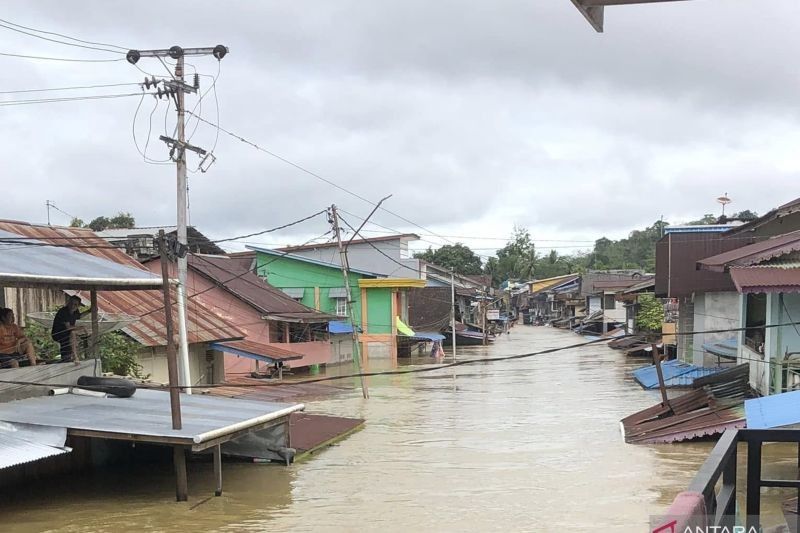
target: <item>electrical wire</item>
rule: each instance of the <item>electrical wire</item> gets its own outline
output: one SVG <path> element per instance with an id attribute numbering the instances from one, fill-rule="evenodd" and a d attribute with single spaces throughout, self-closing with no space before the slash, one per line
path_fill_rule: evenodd
<path id="1" fill-rule="evenodd" d="M 125 61 L 125 58 L 109 59 L 95 59 L 73 58 L 54 57 L 23 54 L 19 54 L 4 52 L 0 52 L 0 56 L 27 59 L 65 62 L 88 63 L 101 63 Z"/>
<path id="2" fill-rule="evenodd" d="M 125 93 L 121 94 L 95 95 L 88 96 L 65 97 L 42 99 L 16 100 L 17 101 L 0 102 L 0 107 L 4 107 L 24 105 L 67 102 L 74 101 L 93 100 L 112 99 L 137 96 L 141 96 L 141 93 Z"/>
<path id="3" fill-rule="evenodd" d="M 164 165 L 171 164 L 169 159 L 159 160 L 148 158 L 146 154 L 147 148 L 147 144 L 149 144 L 150 135 L 152 127 L 152 115 L 159 103 L 159 101 L 154 97 L 156 105 L 150 115 L 150 129 L 148 129 L 147 142 L 143 151 L 138 144 L 136 133 L 136 125 L 138 114 L 144 99 L 147 94 L 153 94 L 145 92 L 143 88 L 142 90 L 141 97 L 136 109 L 133 117 L 131 131 L 134 144 L 138 152 L 142 157 L 144 162 L 156 165 Z"/>
<path id="4" fill-rule="evenodd" d="M 8 20 L 0 19 L 0 22 L 20 28 L 48 35 L 51 35 L 75 41 L 80 43 L 120 49 L 122 52 L 126 52 L 130 49 L 128 48 L 117 45 L 90 41 L 80 39 L 63 34 L 55 32 L 37 29 L 19 24 Z"/>
<path id="5" fill-rule="evenodd" d="M 107 48 L 67 42 L 42 36 L 7 25 L 0 22 L 0 28 L 4 28 L 16 32 L 47 41 L 68 46 L 76 47 L 90 50 L 101 51 L 117 54 L 126 54 L 124 52 Z"/>
<path id="6" fill-rule="evenodd" d="M 130 82 L 128 83 L 121 83 L 105 84 L 93 85 L 77 86 L 53 88 L 31 89 L 0 91 L 0 94 L 13 94 L 28 93 L 49 92 L 73 90 L 104 88 L 126 86 L 137 85 L 137 86 L 142 84 L 134 82 Z"/>

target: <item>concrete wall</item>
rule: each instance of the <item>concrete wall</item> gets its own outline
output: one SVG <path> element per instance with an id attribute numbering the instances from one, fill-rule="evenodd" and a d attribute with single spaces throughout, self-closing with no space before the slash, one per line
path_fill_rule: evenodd
<path id="1" fill-rule="evenodd" d="M 190 379 L 192 384 L 201 384 L 218 383 L 225 380 L 224 356 L 219 352 L 212 351 L 207 357 L 207 344 L 193 344 L 189 345 Z M 148 375 L 151 380 L 160 383 L 168 383 L 169 379 L 167 367 L 166 347 L 143 348 L 137 356 L 137 361 L 143 368 L 142 373 Z"/>
<path id="2" fill-rule="evenodd" d="M 348 261 L 351 268 L 379 274 L 389 277 L 395 277 L 421 279 L 420 261 L 409 257 L 407 241 L 396 240 L 368 243 L 353 243 L 349 245 L 347 251 Z M 314 249 L 293 251 L 292 254 L 339 266 L 339 252 L 337 247 L 322 247 Z"/>
<path id="3" fill-rule="evenodd" d="M 737 292 L 709 292 L 694 294 L 693 332 L 739 328 L 741 323 L 740 296 Z M 702 344 L 714 341 L 718 341 L 737 336 L 735 332 L 699 334 L 693 336 L 693 349 L 691 355 L 685 359 L 699 366 L 716 366 L 717 357 L 705 354 L 702 348 Z"/>

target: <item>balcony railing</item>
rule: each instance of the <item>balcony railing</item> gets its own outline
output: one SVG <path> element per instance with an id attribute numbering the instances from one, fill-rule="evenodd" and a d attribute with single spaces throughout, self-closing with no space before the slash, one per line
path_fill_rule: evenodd
<path id="1" fill-rule="evenodd" d="M 688 488 L 688 492 L 702 495 L 705 503 L 706 526 L 714 526 L 731 528 L 739 523 L 737 519 L 736 498 L 738 489 L 737 484 L 737 446 L 741 442 L 746 444 L 747 456 L 746 485 L 744 489 L 746 496 L 744 520 L 747 531 L 760 527 L 761 501 L 761 488 L 770 487 L 793 488 L 797 490 L 798 502 L 792 530 L 797 531 L 797 517 L 800 513 L 800 479 L 763 479 L 762 474 L 762 444 L 775 442 L 798 443 L 798 471 L 800 471 L 800 429 L 740 429 L 726 431 L 713 449 Z"/>

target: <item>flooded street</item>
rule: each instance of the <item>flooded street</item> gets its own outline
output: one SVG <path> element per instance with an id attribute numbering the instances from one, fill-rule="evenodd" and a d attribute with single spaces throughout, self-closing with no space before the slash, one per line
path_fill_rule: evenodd
<path id="1" fill-rule="evenodd" d="M 649 515 L 663 512 L 677 492 L 683 491 L 712 446 L 712 442 L 653 446 L 625 445 L 620 434 L 619 419 L 658 401 L 657 393 L 645 392 L 633 382 L 628 373 L 644 362 L 625 359 L 622 353 L 597 345 L 519 360 L 472 365 L 428 373 L 370 378 L 371 398 L 363 401 L 357 388 L 332 399 L 307 403 L 307 411 L 365 418 L 364 429 L 310 459 L 291 466 L 226 463 L 224 471 L 225 494 L 211 499 L 213 487 L 210 464 L 191 464 L 189 505 L 174 503 L 174 484 L 169 464 L 143 469 L 100 472 L 90 477 L 62 478 L 43 491 L 21 493 L 12 506 L 3 505 L 3 531 L 494 531 L 586 531 L 602 525 L 604 531 L 646 531 Z M 519 326 L 492 346 L 461 349 L 459 358 L 522 353 L 581 342 L 581 338 L 569 332 L 541 327 Z"/>

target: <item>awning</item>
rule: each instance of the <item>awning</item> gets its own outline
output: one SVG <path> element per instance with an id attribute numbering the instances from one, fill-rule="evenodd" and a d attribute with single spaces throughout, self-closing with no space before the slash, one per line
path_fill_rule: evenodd
<path id="1" fill-rule="evenodd" d="M 752 267 L 739 267 L 731 268 L 729 272 L 734 283 L 739 292 L 744 294 L 751 293 L 795 293 L 800 292 L 800 269 L 794 268 L 788 269 L 777 267 L 756 266 Z"/>
<path id="2" fill-rule="evenodd" d="M 49 457 L 68 453 L 72 450 L 64 446 L 66 438 L 66 428 L 59 427 L 34 426 L 27 424 L 19 424 L 0 422 L 0 470 L 14 466 L 40 460 Z"/>
<path id="3" fill-rule="evenodd" d="M 422 339 L 432 341 L 441 341 L 445 339 L 445 336 L 439 333 L 433 332 L 426 332 L 416 331 L 413 337 L 417 339 Z"/>
<path id="4" fill-rule="evenodd" d="M 731 338 L 719 341 L 714 341 L 702 344 L 702 349 L 711 354 L 724 358 L 736 360 L 737 358 L 738 340 L 735 336 Z"/>
<path id="5" fill-rule="evenodd" d="M 162 287 L 162 279 L 143 269 L 131 267 L 75 250 L 70 249 L 64 245 L 56 246 L 8 232 L 0 230 L 0 285 L 8 287 L 34 287 L 109 290 L 157 289 Z"/>
<path id="6" fill-rule="evenodd" d="M 283 291 L 282 292 L 291 298 L 296 299 L 300 299 L 304 297 L 305 292 L 305 288 L 284 288 L 279 290 Z"/>
<path id="7" fill-rule="evenodd" d="M 748 429 L 768 429 L 789 426 L 794 426 L 800 424 L 800 391 L 793 391 L 749 400 L 745 400 L 745 410 Z"/>
<path id="8" fill-rule="evenodd" d="M 295 353 L 275 346 L 246 340 L 234 341 L 212 343 L 209 346 L 211 349 L 269 363 L 297 360 L 303 358 L 302 354 Z"/>
<path id="9" fill-rule="evenodd" d="M 400 317 L 395 317 L 396 327 L 399 334 L 410 337 L 416 337 L 415 332 L 400 319 Z"/>
<path id="10" fill-rule="evenodd" d="M 348 298 L 348 294 L 345 287 L 336 287 L 330 288 L 328 294 L 329 298 Z"/>
<path id="11" fill-rule="evenodd" d="M 353 334 L 353 329 L 352 325 L 348 322 L 342 321 L 331 321 L 328 326 L 329 333 L 334 334 Z"/>

